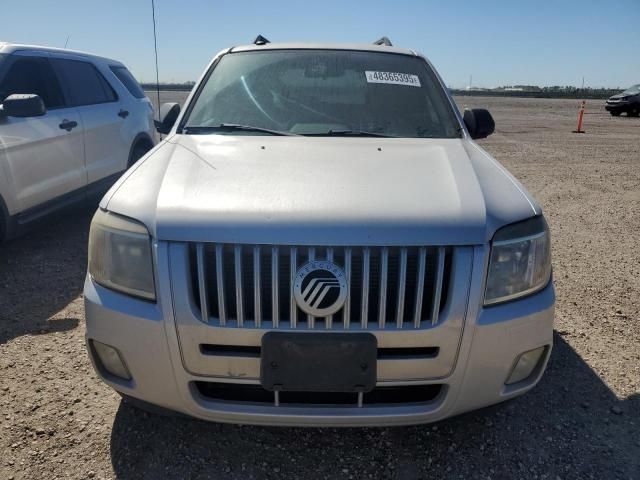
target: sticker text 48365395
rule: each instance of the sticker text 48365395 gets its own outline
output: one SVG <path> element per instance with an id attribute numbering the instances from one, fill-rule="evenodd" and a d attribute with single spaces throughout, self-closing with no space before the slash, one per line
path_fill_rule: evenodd
<path id="1" fill-rule="evenodd" d="M 369 71 L 365 71 L 366 79 L 368 83 L 375 83 L 390 84 L 412 86 L 419 87 L 421 86 L 419 78 L 417 75 L 393 72 Z"/>

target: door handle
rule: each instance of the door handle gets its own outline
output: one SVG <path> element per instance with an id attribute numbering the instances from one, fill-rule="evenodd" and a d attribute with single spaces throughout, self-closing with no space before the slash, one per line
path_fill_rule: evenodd
<path id="1" fill-rule="evenodd" d="M 121 109 L 118 113 L 118 117 L 119 116 L 124 119 L 125 118 L 129 115 L 129 112 L 125 110 Z"/>
<path id="2" fill-rule="evenodd" d="M 69 132 L 74 128 L 78 126 L 78 123 L 75 121 L 70 121 L 66 119 L 63 119 L 62 123 L 59 124 L 59 128 L 65 130 Z"/>

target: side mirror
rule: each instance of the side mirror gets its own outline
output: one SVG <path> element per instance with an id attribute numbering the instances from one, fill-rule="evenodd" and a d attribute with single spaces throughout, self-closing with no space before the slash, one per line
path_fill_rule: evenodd
<path id="1" fill-rule="evenodd" d="M 162 134 L 168 134 L 171 130 L 180 112 L 180 105 L 177 103 L 164 103 L 160 108 L 159 112 L 159 116 L 160 120 L 154 120 L 154 124 L 158 132 Z"/>
<path id="2" fill-rule="evenodd" d="M 1 111 L 4 116 L 23 117 L 30 117 L 41 116 L 46 113 L 46 108 L 43 101 L 39 95 L 33 94 L 12 94 L 5 98 L 2 104 L 2 109 Z"/>
<path id="3" fill-rule="evenodd" d="M 485 109 L 468 109 L 464 111 L 463 120 L 469 133 L 473 139 L 480 139 L 485 138 L 495 132 L 495 123 L 489 111 Z"/>

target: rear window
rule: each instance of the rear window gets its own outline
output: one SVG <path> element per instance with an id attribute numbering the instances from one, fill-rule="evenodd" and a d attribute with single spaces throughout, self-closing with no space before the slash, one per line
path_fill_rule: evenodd
<path id="1" fill-rule="evenodd" d="M 136 98 L 144 98 L 145 94 L 144 92 L 136 80 L 126 67 L 120 66 L 110 66 L 111 70 L 122 83 L 131 94 Z"/>
<path id="2" fill-rule="evenodd" d="M 117 96 L 112 88 L 93 64 L 82 61 L 57 58 L 52 60 L 60 72 L 64 82 L 64 86 L 70 97 L 70 103 L 74 106 L 79 106 L 113 102 L 117 100 Z"/>

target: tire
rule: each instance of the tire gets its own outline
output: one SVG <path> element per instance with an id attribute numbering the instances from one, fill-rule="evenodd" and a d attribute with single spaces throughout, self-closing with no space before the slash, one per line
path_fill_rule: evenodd
<path id="1" fill-rule="evenodd" d="M 132 150 L 127 167 L 127 169 L 131 167 L 134 164 L 152 148 L 151 144 L 145 140 L 141 140 L 136 143 Z"/>
<path id="2" fill-rule="evenodd" d="M 635 107 L 627 112 L 627 116 L 630 117 L 636 117 L 640 116 L 640 109 L 639 107 Z"/>
<path id="3" fill-rule="evenodd" d="M 621 112 L 619 111 L 611 111 L 610 114 L 615 117 L 620 116 Z"/>

